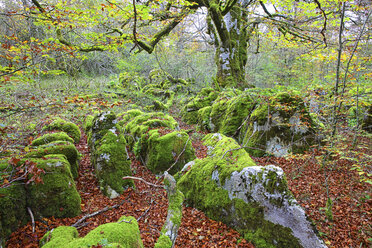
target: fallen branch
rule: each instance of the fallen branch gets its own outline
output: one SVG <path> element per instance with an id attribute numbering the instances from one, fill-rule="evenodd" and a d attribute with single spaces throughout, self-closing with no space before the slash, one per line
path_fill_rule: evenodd
<path id="1" fill-rule="evenodd" d="M 93 217 L 97 215 L 107 211 L 110 210 L 114 209 L 118 207 L 124 203 L 125 201 L 124 199 L 121 203 L 113 205 L 114 206 L 108 206 L 102 209 L 90 214 L 88 214 L 84 216 L 76 222 L 70 226 L 74 227 L 78 227 L 82 222 L 88 218 Z"/>
<path id="2" fill-rule="evenodd" d="M 163 188 L 163 186 L 155 184 L 148 182 L 141 178 L 137 177 L 130 176 L 126 176 L 122 178 L 123 180 L 128 179 L 137 180 L 141 181 L 150 186 L 161 188 Z"/>
<path id="3" fill-rule="evenodd" d="M 32 212 L 30 207 L 27 207 L 27 210 L 31 218 L 32 224 L 32 232 L 35 233 L 35 223 L 34 216 Z"/>

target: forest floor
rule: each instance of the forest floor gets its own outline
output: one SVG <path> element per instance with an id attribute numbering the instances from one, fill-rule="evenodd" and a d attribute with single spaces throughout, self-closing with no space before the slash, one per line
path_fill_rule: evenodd
<path id="1" fill-rule="evenodd" d="M 362 181 L 356 170 L 351 170 L 353 162 L 339 156 L 333 158 L 333 163 L 323 167 L 318 164 L 320 152 L 315 150 L 300 156 L 291 156 L 284 158 L 269 157 L 253 158 L 259 166 L 271 164 L 281 167 L 286 173 L 289 187 L 297 200 L 315 224 L 322 238 L 329 247 L 370 247 L 372 234 L 371 228 L 372 218 L 371 209 L 372 203 L 370 185 Z M 76 148 L 83 154 L 77 180 L 77 187 L 82 199 L 82 212 L 80 216 L 62 219 L 46 218 L 35 222 L 35 232 L 32 231 L 33 227 L 31 222 L 14 232 L 7 243 L 7 247 L 20 247 L 24 248 L 39 247 L 38 242 L 46 232 L 61 225 L 72 225 L 85 216 L 101 210 L 100 213 L 83 221 L 78 230 L 81 237 L 97 226 L 105 223 L 117 221 L 122 215 L 130 215 L 135 217 L 138 221 L 143 242 L 145 247 L 153 247 L 160 234 L 161 229 L 166 217 L 168 204 L 165 189 L 152 187 L 140 181 L 135 182 L 136 188 L 127 190 L 119 197 L 112 200 L 103 195 L 99 189 L 99 184 L 93 173 L 94 170 L 90 162 L 89 153 L 85 134 Z M 223 224 L 209 219 L 199 210 L 189 207 L 184 207 L 182 223 L 180 227 L 175 247 L 255 247 L 245 240 L 235 231 Z M 161 185 L 157 177 L 140 164 L 131 153 L 132 168 L 135 176 L 142 178 L 148 182 Z M 206 157 L 206 148 L 201 143 L 200 139 L 204 134 L 194 132 L 193 144 L 198 158 Z M 327 218 L 325 213 L 326 209 L 327 195 L 332 201 L 332 207 L 333 219 Z M 363 153 L 372 155 L 370 140 L 365 138 L 358 141 L 365 146 Z M 194 127 L 182 124 L 181 128 L 188 129 L 193 129 Z M 24 137 L 26 142 L 30 142 L 30 137 Z M 106 211 L 102 211 L 109 206 L 115 206 Z M 350 143 L 344 147 L 347 152 Z"/>

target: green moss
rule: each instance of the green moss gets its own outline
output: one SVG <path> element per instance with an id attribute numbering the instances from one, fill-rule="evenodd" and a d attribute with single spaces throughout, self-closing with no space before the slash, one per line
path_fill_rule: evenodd
<path id="1" fill-rule="evenodd" d="M 169 202 L 168 209 L 172 211 L 173 216 L 171 219 L 172 223 L 173 223 L 179 227 L 181 225 L 182 213 L 182 205 L 184 200 L 184 196 L 182 192 L 178 190 L 177 191 L 177 192 L 171 196 L 169 197 L 168 202 Z"/>
<path id="2" fill-rule="evenodd" d="M 195 157 L 194 151 L 190 140 L 188 134 L 184 132 L 176 131 L 166 134 L 162 136 L 156 129 L 149 131 L 148 136 L 141 137 L 140 148 L 140 155 L 144 160 L 148 168 L 154 173 L 162 173 L 172 166 L 176 161 L 178 157 L 178 161 L 168 173 L 173 174 L 179 170 L 188 162 L 194 159 Z M 139 149 L 137 146 L 137 150 Z"/>
<path id="3" fill-rule="evenodd" d="M 200 130 L 205 131 L 211 131 L 210 124 L 210 115 L 212 108 L 211 106 L 207 106 L 207 107 L 202 108 L 198 110 L 197 121 L 197 122 L 199 126 Z"/>
<path id="4" fill-rule="evenodd" d="M 121 113 L 117 115 L 119 122 L 117 123 L 121 126 L 123 126 L 132 119 L 137 116 L 144 114 L 145 113 L 138 109 L 132 109 Z"/>
<path id="5" fill-rule="evenodd" d="M 128 138 L 128 144 L 132 149 L 135 143 L 135 142 L 139 140 L 143 135 L 151 129 L 159 128 L 161 127 L 168 128 L 173 130 L 178 127 L 178 123 L 174 118 L 169 115 L 165 114 L 161 112 L 153 112 L 151 113 L 145 113 L 141 115 L 137 116 L 129 122 L 127 124 L 125 127 L 125 131 L 131 135 L 132 139 Z"/>
<path id="6" fill-rule="evenodd" d="M 164 234 L 162 234 L 159 238 L 154 247 L 155 248 L 171 248 L 172 246 L 172 242 L 168 236 Z"/>
<path id="7" fill-rule="evenodd" d="M 93 122 L 92 129 L 93 131 L 102 130 L 106 130 L 112 128 L 115 124 L 116 118 L 116 114 L 110 111 L 106 112 L 104 112 L 99 114 L 94 117 Z"/>
<path id="8" fill-rule="evenodd" d="M 198 110 L 207 106 L 213 105 L 212 104 L 212 102 L 217 98 L 218 94 L 218 92 L 211 88 L 203 88 L 199 94 L 189 101 L 183 109 L 181 114 L 182 116 L 183 121 L 184 121 L 190 124 L 197 124 L 197 118 Z"/>
<path id="9" fill-rule="evenodd" d="M 8 187 L 0 188 L 0 237 L 5 241 L 10 235 L 14 231 L 21 226 L 25 224 L 28 220 L 28 215 L 26 211 L 26 191 L 23 184 L 20 182 L 14 182 Z M 8 168 L 11 169 L 11 167 Z"/>
<path id="10" fill-rule="evenodd" d="M 78 166 L 79 168 L 78 160 L 80 159 L 81 155 L 73 144 L 67 141 L 54 141 L 56 142 L 47 143 L 49 144 L 38 146 L 36 149 L 32 149 L 29 153 L 25 155 L 25 158 L 40 158 L 46 155 L 53 154 L 62 154 L 66 156 L 70 165 L 71 171 L 72 174 L 74 178 L 78 178 Z"/>
<path id="11" fill-rule="evenodd" d="M 211 131 L 214 132 L 218 132 L 225 117 L 226 111 L 228 107 L 228 102 L 240 92 L 239 90 L 238 92 L 231 90 L 226 90 L 222 92 L 221 92 L 217 98 L 213 103 L 210 115 L 210 121 Z"/>
<path id="12" fill-rule="evenodd" d="M 72 143 L 74 142 L 74 140 L 64 132 L 58 132 L 56 133 L 51 133 L 45 134 L 42 136 L 32 141 L 31 145 L 33 146 L 37 146 L 47 144 L 54 141 L 68 141 Z"/>
<path id="13" fill-rule="evenodd" d="M 96 228 L 88 233 L 84 238 L 77 239 L 69 243 L 66 247 L 72 248 L 81 247 L 89 247 L 93 245 L 107 245 L 117 243 L 125 247 L 138 248 L 142 248 L 143 244 L 141 240 L 139 231 L 138 224 L 135 218 L 130 216 L 129 217 L 123 216 L 115 223 L 109 223 L 101 225 Z"/>
<path id="14" fill-rule="evenodd" d="M 40 247 L 47 248 L 52 248 L 63 247 L 75 239 L 79 236 L 77 231 L 75 227 L 67 226 L 60 226 L 50 231 L 48 231 L 42 238 L 39 243 Z"/>
<path id="15" fill-rule="evenodd" d="M 253 110 L 256 104 L 256 100 L 252 98 L 249 94 L 242 94 L 233 98 L 227 102 L 227 106 L 226 113 L 219 129 L 219 132 L 228 136 L 236 137 L 239 133 L 239 129 L 245 120 L 246 121 L 250 114 Z"/>
<path id="16" fill-rule="evenodd" d="M 72 227 L 62 226 L 58 227 L 52 231 L 47 232 L 40 241 L 40 247 L 47 248 L 88 248 L 94 246 L 132 248 L 142 248 L 143 244 L 140 238 L 138 224 L 134 217 L 130 217 L 123 216 L 115 223 L 109 223 L 101 225 L 91 231 L 83 238 L 79 238 L 76 228 Z"/>
<path id="17" fill-rule="evenodd" d="M 66 132 L 75 142 L 76 143 L 80 142 L 81 134 L 79 127 L 75 124 L 71 122 L 66 121 L 60 118 L 56 118 L 53 122 L 43 127 L 43 130 L 50 130 L 48 131 L 54 130 L 58 130 Z"/>
<path id="18" fill-rule="evenodd" d="M 97 140 L 96 148 L 93 155 L 93 163 L 95 166 L 97 176 L 100 181 L 101 186 L 105 194 L 109 195 L 107 186 L 109 186 L 114 190 L 120 194 L 128 187 L 134 186 L 133 180 L 122 180 L 122 177 L 131 175 L 130 160 L 127 160 L 127 154 L 125 149 L 126 143 L 123 135 L 120 134 L 118 135 L 110 131 L 108 131 L 98 142 Z"/>
<path id="19" fill-rule="evenodd" d="M 32 210 L 35 216 L 39 218 L 42 217 L 48 217 L 52 216 L 59 217 L 73 217 L 80 214 L 80 205 L 81 201 L 79 193 L 77 191 L 70 169 L 69 163 L 64 155 L 57 154 L 55 155 L 48 155 L 41 159 L 30 159 L 30 161 L 34 162 L 37 168 L 44 170 L 45 174 L 40 172 L 40 177 L 43 183 L 38 183 L 32 182 L 26 186 L 27 196 L 27 204 Z M 27 179 L 30 179 L 34 174 L 29 174 Z"/>
<path id="20" fill-rule="evenodd" d="M 94 116 L 92 115 L 87 115 L 85 119 L 84 126 L 85 133 L 86 132 L 88 133 L 91 129 L 93 125 Z"/>
<path id="21" fill-rule="evenodd" d="M 250 166 L 254 166 L 255 163 L 244 149 L 241 149 L 240 145 L 233 139 L 220 134 L 207 134 L 203 139 L 203 144 L 208 147 L 208 152 L 207 152 L 209 160 L 218 161 L 220 166 L 216 166 L 220 176 L 220 181 L 224 183 L 224 179 L 228 176 L 234 171 L 240 171 L 244 168 Z"/>

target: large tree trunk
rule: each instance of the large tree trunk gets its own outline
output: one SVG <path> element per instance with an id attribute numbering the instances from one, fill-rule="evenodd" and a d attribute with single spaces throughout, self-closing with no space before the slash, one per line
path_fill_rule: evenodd
<path id="1" fill-rule="evenodd" d="M 217 66 L 217 70 L 216 81 L 219 87 L 232 87 L 245 88 L 251 86 L 244 80 L 245 74 L 245 66 L 247 62 L 247 53 L 248 35 L 246 23 L 247 23 L 247 14 L 242 10 L 242 6 L 240 3 L 236 3 L 233 7 L 224 13 L 225 12 L 215 5 L 210 5 L 208 8 L 208 21 L 209 33 L 214 41 L 216 49 L 216 54 L 215 58 Z"/>

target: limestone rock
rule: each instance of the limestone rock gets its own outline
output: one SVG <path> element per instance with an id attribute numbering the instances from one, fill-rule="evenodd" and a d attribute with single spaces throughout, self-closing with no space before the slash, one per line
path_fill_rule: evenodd
<path id="1" fill-rule="evenodd" d="M 95 169 L 96 175 L 100 183 L 100 187 L 104 194 L 112 198 L 118 197 L 126 188 L 134 185 L 133 180 L 122 180 L 122 177 L 127 176 L 131 176 L 130 161 L 126 149 L 127 144 L 123 134 L 122 129 L 117 123 L 116 115 L 111 112 L 105 112 L 95 116 L 92 122 L 92 127 L 88 134 L 88 143 L 91 149 L 91 161 Z"/>
<path id="2" fill-rule="evenodd" d="M 238 231 L 248 240 L 253 242 L 256 247 L 326 247 L 316 235 L 310 223 L 307 219 L 305 213 L 297 203 L 288 189 L 284 173 L 280 168 L 271 165 L 265 167 L 257 166 L 245 150 L 241 148 L 237 142 L 232 139 L 220 134 L 208 134 L 203 140 L 208 149 L 208 157 L 200 160 L 196 159 L 194 164 L 190 163 L 187 170 L 183 171 L 178 182 L 179 189 L 184 193 L 186 201 L 191 205 L 202 210 L 211 218 L 225 223 Z"/>
<path id="3" fill-rule="evenodd" d="M 36 183 L 32 182 L 26 186 L 27 196 L 27 206 L 29 206 L 37 218 L 54 216 L 58 218 L 63 217 L 73 217 L 79 215 L 82 207 L 80 206 L 81 200 L 71 173 L 69 163 L 64 155 L 58 154 L 54 154 L 52 155 L 46 155 L 45 157 L 38 159 L 30 159 L 30 161 L 34 163 L 37 168 L 44 170 L 45 174 L 41 172 L 40 176 L 43 183 Z M 32 174 L 27 177 L 32 177 Z"/>

